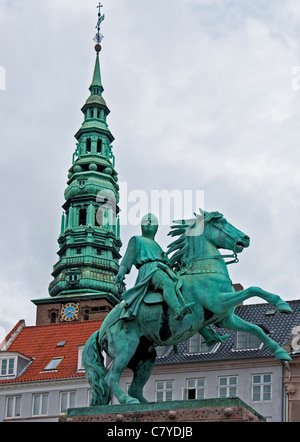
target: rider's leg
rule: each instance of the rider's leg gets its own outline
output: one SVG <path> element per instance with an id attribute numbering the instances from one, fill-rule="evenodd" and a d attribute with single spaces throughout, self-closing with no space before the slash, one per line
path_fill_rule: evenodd
<path id="1" fill-rule="evenodd" d="M 167 273 L 161 270 L 157 270 L 153 275 L 151 279 L 151 282 L 155 289 L 160 289 L 163 293 L 163 297 L 168 306 L 173 313 L 176 319 L 181 319 L 187 314 L 192 312 L 192 308 L 195 303 L 183 305 L 179 303 L 177 295 L 175 290 L 174 283 L 168 275 Z"/>

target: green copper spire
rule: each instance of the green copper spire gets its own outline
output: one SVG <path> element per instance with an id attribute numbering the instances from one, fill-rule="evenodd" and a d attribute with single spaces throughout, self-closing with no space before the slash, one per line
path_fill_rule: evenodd
<path id="1" fill-rule="evenodd" d="M 89 297 L 98 298 L 102 296 L 110 299 L 113 303 L 118 301 L 119 292 L 114 280 L 119 268 L 119 251 L 121 246 L 118 216 L 119 210 L 118 206 L 119 196 L 118 175 L 114 166 L 115 161 L 112 149 L 112 143 L 114 139 L 107 124 L 107 117 L 110 112 L 102 95 L 104 90 L 101 79 L 99 55 L 101 48 L 100 43 L 103 37 L 100 33 L 100 26 L 105 16 L 100 13 L 101 3 L 99 7 L 96 40 L 96 61 L 90 91 L 90 95 L 81 109 L 84 115 L 84 121 L 75 136 L 77 140 L 76 150 L 73 155 L 73 163 L 69 171 L 67 187 L 64 194 L 65 200 L 63 206 L 64 212 L 61 225 L 61 233 L 58 239 L 60 248 L 58 252 L 59 260 L 54 266 L 52 274 L 54 278 L 49 287 L 50 296 L 59 298 L 66 297 L 74 299 Z"/>
<path id="2" fill-rule="evenodd" d="M 97 52 L 96 60 L 95 65 L 93 78 L 92 83 L 90 87 L 91 95 L 102 95 L 104 89 L 102 85 L 100 67 L 99 56 L 99 52 Z"/>

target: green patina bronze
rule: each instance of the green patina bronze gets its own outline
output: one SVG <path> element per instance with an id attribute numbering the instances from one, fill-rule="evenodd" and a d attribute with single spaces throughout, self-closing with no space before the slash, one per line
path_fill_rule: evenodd
<path id="1" fill-rule="evenodd" d="M 112 145 L 114 138 L 107 124 L 107 118 L 110 111 L 102 95 L 104 90 L 102 83 L 99 56 L 101 49 L 100 43 L 103 37 L 100 33 L 100 25 L 104 18 L 100 11 L 100 3 L 95 41 L 96 60 L 91 84 L 89 88 L 90 94 L 81 110 L 84 116 L 84 121 L 75 136 L 77 143 L 73 158 L 73 163 L 69 170 L 67 187 L 64 194 L 65 198 L 60 235 L 58 239 L 59 247 L 59 260 L 54 266 L 52 275 L 53 279 L 49 286 L 49 295 L 54 298 L 65 299 L 77 297 L 108 297 L 114 305 L 120 300 L 119 290 L 114 280 L 119 268 L 120 250 L 121 246 L 119 216 L 119 193 L 118 174 L 116 170 Z"/>
<path id="2" fill-rule="evenodd" d="M 199 332 L 210 345 L 223 340 L 226 336 L 220 337 L 210 326 L 214 324 L 227 329 L 247 332 L 256 335 L 278 360 L 292 360 L 287 352 L 265 334 L 259 326 L 246 322 L 234 314 L 235 307 L 246 299 L 257 296 L 268 302 L 284 313 L 292 313 L 290 306 L 278 296 L 257 287 L 252 287 L 238 292 L 234 291 L 224 258 L 218 249 L 227 249 L 237 254 L 250 245 L 249 237 L 234 227 L 218 212 L 204 212 L 200 210 L 200 214 L 189 220 L 175 221 L 169 234 L 174 240 L 169 247 L 168 258 L 154 239 L 158 227 L 154 217 L 148 214 L 142 224 L 142 236 L 133 238 L 130 242 L 116 278 L 117 283 L 123 281 L 125 274 L 129 272 L 132 265 L 137 265 L 139 272 L 136 284 L 123 295 L 124 299 L 108 314 L 99 331 L 93 334 L 85 345 L 83 357 L 87 378 L 91 386 L 91 406 L 109 404 L 113 392 L 121 404 L 144 403 L 143 388 L 150 376 L 156 357 L 155 347 L 175 345 L 189 338 Z M 133 371 L 133 379 L 127 395 L 119 386 L 120 375 L 127 366 Z M 108 372 L 103 363 L 103 350 L 112 358 L 112 364 Z"/>
<path id="3" fill-rule="evenodd" d="M 167 255 L 154 239 L 156 233 L 158 229 L 158 219 L 152 214 L 148 214 L 142 220 L 142 236 L 136 236 L 130 239 L 124 258 L 121 263 L 120 269 L 116 278 L 116 283 L 122 283 L 126 274 L 129 273 L 133 264 L 139 270 L 138 277 L 135 286 L 127 291 L 123 296 L 127 306 L 123 318 L 132 319 L 137 315 L 141 303 L 145 301 L 146 293 L 148 299 L 147 303 L 154 304 L 162 301 L 162 297 L 154 295 L 157 291 L 161 291 L 165 302 L 175 318 L 179 319 L 188 313 L 192 313 L 192 307 L 196 304 L 184 305 L 180 304 L 179 299 L 183 299 L 180 292 L 181 280 L 171 268 L 168 261 Z M 152 289 L 154 293 L 149 293 L 149 289 Z"/>

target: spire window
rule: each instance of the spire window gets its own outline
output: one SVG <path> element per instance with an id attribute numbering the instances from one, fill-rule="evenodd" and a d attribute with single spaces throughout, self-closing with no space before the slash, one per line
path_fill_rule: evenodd
<path id="1" fill-rule="evenodd" d="M 102 152 L 102 141 L 100 138 L 97 142 L 97 154 L 101 154 Z"/>
<path id="2" fill-rule="evenodd" d="M 80 209 L 79 212 L 79 226 L 83 226 L 86 225 L 87 217 L 87 210 L 85 209 Z"/>
<path id="3" fill-rule="evenodd" d="M 87 153 L 91 153 L 91 140 L 89 137 L 87 140 L 86 147 L 86 151 Z"/>
<path id="4" fill-rule="evenodd" d="M 96 209 L 95 218 L 95 225 L 98 226 L 102 227 L 103 225 L 103 212 L 100 207 L 97 211 Z"/>

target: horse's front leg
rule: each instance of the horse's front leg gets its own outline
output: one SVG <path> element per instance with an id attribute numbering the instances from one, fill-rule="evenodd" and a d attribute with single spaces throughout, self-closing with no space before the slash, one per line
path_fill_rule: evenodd
<path id="1" fill-rule="evenodd" d="M 277 308 L 279 312 L 284 313 L 293 313 L 293 311 L 287 302 L 286 302 L 279 296 L 266 291 L 258 287 L 251 287 L 243 291 L 250 295 L 249 297 L 257 296 L 265 300 L 269 303 Z"/>
<path id="2" fill-rule="evenodd" d="M 258 337 L 274 355 L 278 360 L 284 360 L 289 361 L 292 359 L 287 352 L 283 348 L 279 346 L 279 344 L 267 336 L 261 328 L 261 327 L 243 320 L 236 315 L 232 313 L 222 320 L 218 325 L 225 328 L 237 331 L 241 331 L 252 334 Z"/>
<path id="3" fill-rule="evenodd" d="M 279 296 L 266 291 L 258 287 L 250 287 L 244 290 L 235 292 L 228 292 L 218 293 L 217 297 L 212 297 L 206 296 L 201 303 L 208 309 L 213 312 L 218 314 L 235 307 L 242 302 L 252 297 L 259 297 L 263 299 L 269 303 L 277 308 L 279 312 L 284 313 L 292 313 L 293 311 L 288 304 Z"/>

